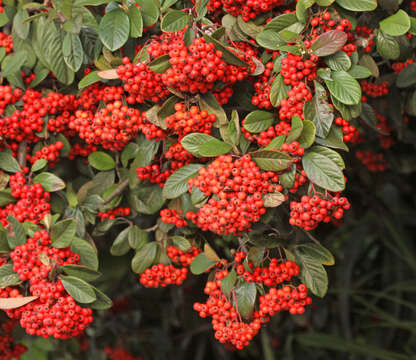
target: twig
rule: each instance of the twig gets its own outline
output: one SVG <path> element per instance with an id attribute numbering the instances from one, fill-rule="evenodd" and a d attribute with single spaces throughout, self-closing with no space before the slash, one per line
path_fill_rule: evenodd
<path id="1" fill-rule="evenodd" d="M 157 224 L 155 224 L 155 225 L 149 228 L 141 230 L 144 232 L 151 232 L 157 229 L 159 225 Z"/>
<path id="2" fill-rule="evenodd" d="M 119 184 L 118 188 L 104 201 L 104 205 L 105 205 L 109 204 L 112 200 L 122 193 L 127 187 L 129 183 L 129 180 L 127 179 L 125 180 Z"/>
<path id="3" fill-rule="evenodd" d="M 26 167 L 27 159 L 26 157 L 27 153 L 27 142 L 25 141 L 21 141 L 18 148 L 18 154 L 17 156 L 18 162 L 21 168 Z"/>

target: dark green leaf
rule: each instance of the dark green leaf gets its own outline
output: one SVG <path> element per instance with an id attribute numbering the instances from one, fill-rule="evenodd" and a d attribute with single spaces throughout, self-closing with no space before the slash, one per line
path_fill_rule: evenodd
<path id="1" fill-rule="evenodd" d="M 59 277 L 66 291 L 73 297 L 75 301 L 86 304 L 94 302 L 97 298 L 95 293 L 93 289 L 89 284 L 82 280 L 73 276 L 61 276 Z"/>
<path id="2" fill-rule="evenodd" d="M 333 71 L 332 74 L 332 81 L 325 80 L 325 84 L 326 84 L 331 94 L 337 99 L 346 105 L 350 105 L 359 104 L 361 100 L 361 88 L 359 83 L 350 75 L 344 71 Z"/>
<path id="3" fill-rule="evenodd" d="M 231 292 L 232 291 L 237 280 L 237 275 L 234 269 L 232 269 L 227 276 L 222 279 L 221 282 L 221 290 L 226 296 L 230 296 Z"/>
<path id="4" fill-rule="evenodd" d="M 185 28 L 185 26 L 189 24 L 190 19 L 189 15 L 186 12 L 178 10 L 171 10 L 164 16 L 161 22 L 161 30 L 165 32 L 177 32 Z"/>
<path id="5" fill-rule="evenodd" d="M 121 256 L 126 254 L 130 249 L 128 238 L 130 227 L 127 227 L 119 233 L 113 243 L 110 249 L 110 253 L 115 256 Z"/>
<path id="6" fill-rule="evenodd" d="M 381 30 L 386 34 L 393 36 L 400 36 L 405 34 L 409 31 L 411 24 L 408 14 L 403 10 L 399 9 L 397 13 L 386 18 L 379 23 Z"/>
<path id="7" fill-rule="evenodd" d="M 44 158 L 38 160 L 32 165 L 31 170 L 31 172 L 36 172 L 42 169 L 47 166 L 47 162 Z"/>
<path id="8" fill-rule="evenodd" d="M 350 57 L 343 51 L 337 51 L 337 52 L 330 56 L 325 60 L 329 67 L 333 70 L 337 71 L 341 70 L 348 71 L 351 67 L 352 63 Z"/>
<path id="9" fill-rule="evenodd" d="M 96 296 L 96 300 L 88 305 L 90 308 L 98 310 L 104 310 L 108 309 L 112 307 L 112 303 L 111 299 L 99 290 L 96 288 L 92 286 Z"/>
<path id="10" fill-rule="evenodd" d="M 65 62 L 69 68 L 75 72 L 79 70 L 82 64 L 84 56 L 84 52 L 83 50 L 81 41 L 78 35 L 74 34 L 67 33 L 64 37 L 62 45 L 62 54 L 63 52 Z"/>
<path id="11" fill-rule="evenodd" d="M 102 80 L 101 77 L 98 76 L 99 71 L 93 71 L 87 75 L 83 78 L 81 80 L 78 84 L 78 89 L 82 89 Z"/>
<path id="12" fill-rule="evenodd" d="M 101 20 L 99 25 L 98 30 L 99 37 L 102 42 L 110 51 L 114 51 L 122 47 L 127 41 L 129 36 L 130 30 L 130 21 L 128 15 L 120 8 L 106 13 Z"/>
<path id="13" fill-rule="evenodd" d="M 381 56 L 387 59 L 393 59 L 391 60 L 397 59 L 400 55 L 400 47 L 398 42 L 392 37 L 386 34 L 385 34 L 381 31 L 379 31 L 377 35 L 376 41 L 376 45 L 377 51 Z"/>
<path id="14" fill-rule="evenodd" d="M 396 80 L 396 83 L 397 87 L 402 88 L 406 88 L 412 86 L 416 83 L 416 64 L 408 64 L 399 74 Z"/>
<path id="15" fill-rule="evenodd" d="M 44 172 L 37 175 L 33 178 L 33 183 L 37 183 L 41 184 L 44 190 L 48 192 L 53 192 L 61 190 L 65 188 L 65 182 L 54 174 L 48 172 Z"/>
<path id="16" fill-rule="evenodd" d="M 251 153 L 251 157 L 260 168 L 267 171 L 279 171 L 287 169 L 291 165 L 293 160 L 290 156 L 285 153 L 279 151 L 273 150 L 260 150 L 255 152 Z"/>
<path id="17" fill-rule="evenodd" d="M 300 277 L 302 281 L 313 294 L 319 297 L 324 297 L 327 291 L 328 287 L 328 277 L 326 271 L 321 262 L 314 259 L 300 252 L 295 249 L 296 263 L 301 267 Z"/>
<path id="18" fill-rule="evenodd" d="M 28 54 L 25 50 L 21 50 L 11 56 L 6 58 L 9 61 L 2 63 L 2 76 L 7 77 L 10 75 L 19 71 L 25 62 Z"/>
<path id="19" fill-rule="evenodd" d="M 149 65 L 150 68 L 153 72 L 158 73 L 163 73 L 172 66 L 170 62 L 169 61 L 170 57 L 166 54 L 167 55 L 163 55 L 153 60 Z"/>
<path id="20" fill-rule="evenodd" d="M 99 269 L 98 268 L 98 262 L 97 253 L 89 242 L 80 238 L 75 237 L 72 242 L 70 247 L 71 251 L 80 255 L 80 262 L 84 265 L 95 270 Z"/>
<path id="21" fill-rule="evenodd" d="M 206 253 L 202 253 L 195 257 L 190 266 L 190 269 L 191 273 L 195 275 L 199 275 L 203 273 L 207 270 L 209 269 L 217 263 L 216 261 L 208 259 L 205 254 Z"/>
<path id="22" fill-rule="evenodd" d="M 10 153 L 6 152 L 0 152 L 0 168 L 8 172 L 10 172 L 15 173 L 21 171 L 20 167 L 17 161 Z"/>
<path id="23" fill-rule="evenodd" d="M 138 273 L 142 273 L 153 264 L 157 256 L 159 251 L 159 247 L 157 242 L 151 242 L 146 244 L 138 250 L 132 260 L 131 265 L 133 272 Z"/>
<path id="24" fill-rule="evenodd" d="M 278 50 L 280 46 L 285 44 L 285 42 L 282 37 L 279 33 L 278 31 L 271 29 L 266 29 L 262 31 L 256 36 L 256 42 L 261 46 L 267 49 L 274 50 Z"/>
<path id="25" fill-rule="evenodd" d="M 281 100 L 286 99 L 288 96 L 288 92 L 290 88 L 284 83 L 283 78 L 281 74 L 278 74 L 274 81 L 273 82 L 270 91 L 270 103 L 275 107 L 281 106 L 280 105 Z"/>
<path id="26" fill-rule="evenodd" d="M 304 120 L 303 123 L 303 129 L 301 134 L 299 138 L 297 139 L 300 145 L 299 146 L 305 149 L 309 148 L 314 143 L 316 135 L 316 128 L 313 122 L 309 120 Z"/>
<path id="27" fill-rule="evenodd" d="M 182 251 L 186 252 L 190 250 L 191 248 L 191 243 L 185 237 L 181 236 L 173 236 L 172 238 L 173 244 L 176 248 Z"/>
<path id="28" fill-rule="evenodd" d="M 101 273 L 95 270 L 85 266 L 81 265 L 64 265 L 59 267 L 59 270 L 65 272 L 65 274 L 75 277 L 76 277 L 85 281 L 92 281 L 97 279 L 98 278 L 102 275 Z"/>
<path id="29" fill-rule="evenodd" d="M 301 256 L 307 256 L 324 265 L 330 266 L 335 264 L 335 260 L 333 256 L 330 251 L 321 245 L 314 243 L 307 243 L 296 246 L 295 253 Z"/>
<path id="30" fill-rule="evenodd" d="M 369 77 L 372 76 L 372 73 L 367 67 L 359 65 L 353 65 L 347 73 L 356 79 L 364 79 Z"/>
<path id="31" fill-rule="evenodd" d="M 340 168 L 333 160 L 326 156 L 312 151 L 308 151 L 302 158 L 302 164 L 305 172 L 310 181 L 319 186 L 327 190 L 337 192 L 345 190 L 345 181 L 344 176 Z"/>
<path id="32" fill-rule="evenodd" d="M 312 152 L 321 154 L 331 159 L 341 170 L 345 169 L 345 164 L 343 159 L 339 153 L 329 148 L 322 146 L 318 145 L 314 145 L 310 150 Z"/>
<path id="33" fill-rule="evenodd" d="M 142 36 L 143 30 L 143 21 L 141 12 L 139 8 L 134 4 L 129 7 L 127 14 L 130 20 L 130 37 L 137 38 Z"/>
<path id="34" fill-rule="evenodd" d="M 343 135 L 342 130 L 340 127 L 336 126 L 332 126 L 330 131 L 327 137 L 325 138 L 316 137 L 316 141 L 318 144 L 334 148 L 342 149 L 343 150 L 348 151 L 348 148 L 343 141 Z"/>
<path id="35" fill-rule="evenodd" d="M 287 137 L 286 142 L 289 144 L 298 139 L 301 134 L 302 134 L 303 128 L 303 122 L 299 116 L 293 116 L 292 119 L 291 126 L 291 130 L 288 136 Z"/>
<path id="36" fill-rule="evenodd" d="M 56 223 L 56 224 L 52 226 L 50 235 L 52 244 L 56 248 L 64 248 L 70 246 L 76 232 L 76 222 L 72 219 L 66 219 Z"/>
<path id="37" fill-rule="evenodd" d="M 183 167 L 176 171 L 169 177 L 164 186 L 163 191 L 163 196 L 168 199 L 176 198 L 183 194 L 187 192 L 189 187 L 188 183 L 188 179 L 196 175 L 197 175 L 199 169 L 204 166 L 200 164 L 190 164 Z"/>
<path id="38" fill-rule="evenodd" d="M 376 9 L 377 7 L 377 0 L 336 0 L 336 3 L 342 7 L 347 10 L 354 11 L 372 11 Z"/>
<path id="39" fill-rule="evenodd" d="M 273 123 L 275 119 L 273 113 L 265 111 L 259 110 L 255 110 L 247 115 L 244 121 L 243 125 L 246 130 L 252 133 L 259 133 L 268 129 Z"/>
<path id="40" fill-rule="evenodd" d="M 230 144 L 217 139 L 217 138 L 212 137 L 212 139 L 200 145 L 199 149 L 199 153 L 204 157 L 215 157 L 224 154 L 228 153 L 231 150 L 232 146 Z"/>
<path id="41" fill-rule="evenodd" d="M 248 319 L 250 318 L 253 312 L 255 303 L 257 290 L 254 282 L 249 283 L 247 282 L 243 282 L 235 289 L 236 302 L 235 307 L 238 312 L 243 318 Z"/>
<path id="42" fill-rule="evenodd" d="M 113 158 L 108 154 L 100 151 L 96 151 L 96 152 L 91 153 L 88 157 L 89 164 L 93 167 L 98 170 L 104 171 L 113 169 L 115 166 L 115 162 Z"/>
<path id="43" fill-rule="evenodd" d="M 27 10 L 23 9 L 20 9 L 16 14 L 13 20 L 13 30 L 17 35 L 20 38 L 24 40 L 28 37 L 30 29 L 30 23 L 24 21 L 29 17 Z"/>
<path id="44" fill-rule="evenodd" d="M 155 24 L 159 16 L 160 12 L 158 3 L 154 0 L 136 0 L 136 3 L 141 6 L 141 10 L 143 19 L 143 26 L 147 28 Z"/>

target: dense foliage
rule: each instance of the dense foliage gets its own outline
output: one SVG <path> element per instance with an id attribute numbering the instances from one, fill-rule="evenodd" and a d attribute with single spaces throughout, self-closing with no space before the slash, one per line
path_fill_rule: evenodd
<path id="1" fill-rule="evenodd" d="M 50 1 L 2 0 L 0 4 L 0 52 L 1 70 L 0 101 L 0 305 L 1 313 L 0 359 L 249 359 L 330 359 L 353 355 L 357 358 L 410 359 L 416 352 L 415 329 L 416 254 L 411 235 L 415 225 L 414 172 L 416 168 L 416 67 L 415 61 L 416 1 L 396 0 L 118 0 L 54 0 Z"/>

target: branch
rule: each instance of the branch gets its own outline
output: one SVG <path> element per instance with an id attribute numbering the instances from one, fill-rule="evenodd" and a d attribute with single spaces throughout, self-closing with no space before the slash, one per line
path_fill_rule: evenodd
<path id="1" fill-rule="evenodd" d="M 23 141 L 19 143 L 17 158 L 19 164 L 21 168 L 26 167 L 27 159 L 26 157 L 27 153 L 27 142 L 25 141 Z"/>
<path id="2" fill-rule="evenodd" d="M 127 179 L 120 183 L 117 189 L 104 201 L 104 205 L 105 205 L 109 204 L 112 200 L 122 193 L 127 187 L 129 183 L 129 180 Z"/>

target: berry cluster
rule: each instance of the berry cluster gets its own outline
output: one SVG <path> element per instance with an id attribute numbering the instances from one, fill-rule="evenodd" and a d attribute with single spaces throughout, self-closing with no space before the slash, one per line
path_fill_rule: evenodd
<path id="1" fill-rule="evenodd" d="M 355 29 L 356 37 L 357 35 L 359 41 L 358 43 L 364 48 L 364 52 L 369 53 L 370 53 L 374 44 L 373 35 L 374 37 L 374 30 L 363 25 L 361 26 L 357 26 Z"/>
<path id="2" fill-rule="evenodd" d="M 262 195 L 282 190 L 281 185 L 273 185 L 279 181 L 277 175 L 272 172 L 262 172 L 248 154 L 234 161 L 231 155 L 221 155 L 206 168 L 200 168 L 197 177 L 188 180 L 191 192 L 193 187 L 197 187 L 207 196 L 212 196 L 197 212 L 188 212 L 185 216 L 203 230 L 209 230 L 218 234 L 237 234 L 249 230 L 252 224 L 260 220 L 260 216 L 265 213 L 264 203 L 262 199 Z"/>
<path id="3" fill-rule="evenodd" d="M 361 141 L 361 136 L 360 131 L 356 128 L 350 123 L 344 119 L 340 117 L 339 117 L 335 119 L 335 124 L 336 124 L 342 127 L 343 136 L 344 142 L 346 142 L 357 143 Z"/>
<path id="4" fill-rule="evenodd" d="M 130 215 L 131 211 L 130 208 L 116 207 L 116 208 L 108 210 L 105 212 L 98 212 L 97 216 L 101 219 L 101 221 L 109 220 L 114 219 L 117 217 L 127 216 Z"/>
<path id="5" fill-rule="evenodd" d="M 168 89 L 162 84 L 161 80 L 162 76 L 158 73 L 154 73 L 147 65 L 143 63 L 131 64 L 129 59 L 126 56 L 123 60 L 123 65 L 120 65 L 117 69 L 117 74 L 122 81 L 124 90 L 129 94 L 126 99 L 129 104 L 142 103 L 147 100 L 150 100 L 154 102 L 158 102 L 169 94 Z"/>
<path id="6" fill-rule="evenodd" d="M 284 80 L 283 80 L 286 85 L 291 85 L 294 87 L 304 80 L 311 81 L 316 78 L 317 74 L 317 67 L 318 57 L 315 55 L 311 55 L 309 59 L 305 60 L 300 56 L 289 53 L 287 57 L 282 59 L 281 66 L 281 73 Z"/>
<path id="7" fill-rule="evenodd" d="M 197 248 L 198 247 L 192 246 L 189 250 L 185 252 L 180 250 L 173 246 L 169 246 L 166 250 L 167 250 L 167 254 L 168 256 L 172 261 L 185 267 L 190 265 L 195 257 L 200 254 L 201 251 Z"/>
<path id="8" fill-rule="evenodd" d="M 187 221 L 186 221 L 181 213 L 174 209 L 164 209 L 160 211 L 161 221 L 165 223 L 172 224 L 179 228 L 182 227 L 187 226 Z"/>
<path id="9" fill-rule="evenodd" d="M 281 107 L 279 111 L 279 115 L 281 120 L 285 120 L 290 121 L 293 116 L 298 116 L 303 120 L 303 107 L 306 102 L 312 99 L 312 94 L 307 87 L 305 83 L 301 82 L 293 87 L 288 93 L 288 99 L 281 99 Z"/>
<path id="10" fill-rule="evenodd" d="M 5 49 L 7 54 L 11 52 L 12 52 L 13 48 L 14 48 L 11 34 L 7 34 L 3 32 L 0 32 L 0 47 L 4 47 Z M 4 9 L 1 7 L 0 5 L 0 9 Z M 2 12 L 1 10 L 0 13 Z"/>
<path id="11" fill-rule="evenodd" d="M 52 336 L 61 339 L 66 339 L 79 336 L 92 321 L 92 309 L 83 308 L 75 303 L 74 299 L 67 293 L 60 279 L 55 280 L 60 266 L 79 263 L 80 258 L 78 254 L 74 254 L 69 248 L 58 249 L 53 247 L 48 232 L 43 229 L 34 233 L 33 237 L 28 239 L 24 245 L 17 246 L 10 254 L 13 264 L 13 269 L 22 281 L 28 281 L 30 293 L 39 298 L 23 306 L 8 312 L 9 316 L 20 321 L 20 325 L 24 328 L 28 334 L 46 337 Z"/>
<path id="12" fill-rule="evenodd" d="M 382 132 L 377 134 L 380 142 L 380 144 L 384 149 L 388 149 L 389 148 L 395 143 L 394 139 L 389 135 L 392 131 L 392 130 L 388 124 L 387 122 L 387 118 L 386 117 L 381 115 L 377 110 L 376 114 L 378 122 L 375 127 L 381 131 Z"/>
<path id="13" fill-rule="evenodd" d="M 249 21 L 255 18 L 259 14 L 267 12 L 277 7 L 285 4 L 285 0 L 262 0 L 258 1 L 252 0 L 244 1 L 246 0 L 221 0 L 222 5 L 225 11 L 236 17 L 240 15 L 244 21 Z"/>
<path id="14" fill-rule="evenodd" d="M 18 359 L 27 351 L 27 347 L 21 344 L 15 344 L 12 332 L 14 328 L 17 323 L 13 320 L 9 320 L 2 324 L 1 325 L 1 329 L 2 333 L 0 335 L 0 359 L 7 360 Z"/>
<path id="15" fill-rule="evenodd" d="M 265 64 L 265 69 L 263 73 L 258 78 L 254 83 L 254 91 L 255 95 L 252 98 L 252 103 L 259 108 L 264 109 L 271 109 L 272 105 L 270 101 L 270 94 L 271 86 L 275 78 L 273 75 L 273 70 L 274 64 L 273 62 L 269 62 Z"/>
<path id="16" fill-rule="evenodd" d="M 18 88 L 13 90 L 10 85 L 0 85 L 0 115 L 3 115 L 7 106 L 11 104 L 14 104 L 21 98 L 22 94 L 22 90 Z"/>
<path id="17" fill-rule="evenodd" d="M 96 112 L 77 110 L 75 120 L 69 123 L 69 127 L 77 131 L 80 137 L 90 144 L 101 145 L 103 148 L 113 150 L 121 150 L 127 145 L 130 140 L 137 136 L 142 122 L 141 114 L 139 110 L 122 105 L 122 101 L 117 101 L 107 104 L 105 107 Z"/>
<path id="18" fill-rule="evenodd" d="M 264 147 L 269 145 L 269 144 L 275 137 L 283 135 L 288 135 L 291 130 L 291 124 L 286 121 L 280 121 L 278 124 L 270 126 L 267 130 L 263 131 L 258 134 L 249 133 L 243 126 L 242 131 L 245 137 L 250 141 L 256 141 L 260 146 Z M 244 125 L 245 118 L 243 122 Z"/>
<path id="19" fill-rule="evenodd" d="M 64 146 L 63 142 L 59 141 L 58 141 L 54 144 L 48 145 L 41 148 L 40 150 L 36 151 L 33 157 L 31 157 L 30 161 L 33 165 L 37 160 L 44 159 L 48 162 L 49 167 L 53 168 L 56 164 L 56 163 L 59 158 L 59 154 L 62 149 Z"/>
<path id="20" fill-rule="evenodd" d="M 355 155 L 362 163 L 364 165 L 371 171 L 374 172 L 381 172 L 386 170 L 387 168 L 387 164 L 382 153 L 378 153 L 378 154 L 375 153 L 371 150 L 368 150 L 364 151 L 356 151 Z"/>
<path id="21" fill-rule="evenodd" d="M 10 215 L 15 217 L 20 222 L 30 221 L 36 224 L 38 224 L 50 210 L 50 206 L 49 202 L 50 198 L 50 194 L 44 191 L 40 184 L 28 184 L 22 171 L 10 176 L 9 183 L 12 196 L 16 199 L 16 203 L 11 203 L 0 209 L 0 221 L 3 226 L 8 226 L 7 216 Z"/>
<path id="22" fill-rule="evenodd" d="M 213 124 L 217 119 L 215 114 L 210 114 L 205 110 L 201 110 L 196 106 L 192 106 L 186 111 L 185 105 L 181 103 L 176 103 L 174 109 L 175 109 L 175 113 L 167 117 L 165 121 L 167 128 L 177 134 L 181 138 L 187 134 L 195 132 L 209 134 L 211 133 L 211 129 Z"/>
<path id="23" fill-rule="evenodd" d="M 252 282 L 254 281 L 271 288 L 267 293 L 259 297 L 258 306 L 258 310 L 255 310 L 247 323 L 242 320 L 238 310 L 238 302 L 235 297 L 230 297 L 233 299 L 233 303 L 225 295 L 221 289 L 221 280 L 229 274 L 229 270 L 223 270 L 216 273 L 214 281 L 208 281 L 204 291 L 209 297 L 205 303 L 194 303 L 194 310 L 198 311 L 200 316 L 204 318 L 208 316 L 212 317 L 212 323 L 215 334 L 215 338 L 222 343 L 229 344 L 238 349 L 242 349 L 249 344 L 251 340 L 258 332 L 263 324 L 270 321 L 270 317 L 281 311 L 288 311 L 292 314 L 302 314 L 305 310 L 305 306 L 311 303 L 311 298 L 307 296 L 307 289 L 305 285 L 301 284 L 296 287 L 287 285 L 279 289 L 275 286 L 285 281 L 289 281 L 292 277 L 299 275 L 299 268 L 296 263 L 288 261 L 279 265 L 274 258 L 268 267 L 256 267 L 253 273 L 245 270 L 242 264 L 237 266 L 237 273 Z M 246 256 L 246 252 L 237 252 L 235 259 L 237 264 Z M 253 267 L 250 262 L 249 266 Z"/>
<path id="24" fill-rule="evenodd" d="M 294 201 L 290 202 L 290 216 L 289 223 L 292 225 L 304 228 L 306 230 L 311 230 L 317 227 L 320 222 L 328 223 L 333 219 L 339 220 L 343 217 L 344 211 L 350 208 L 348 200 L 344 197 L 335 196 L 329 199 L 325 199 L 317 194 L 312 197 L 305 195 L 303 195 L 300 202 Z"/>
<path id="25" fill-rule="evenodd" d="M 361 87 L 363 92 L 369 96 L 374 98 L 381 97 L 388 94 L 389 90 L 388 87 L 388 83 L 389 82 L 385 81 L 379 84 L 373 83 L 366 80 L 361 81 Z M 368 100 L 364 97 L 363 96 L 363 101 L 367 101 Z"/>
<path id="26" fill-rule="evenodd" d="M 396 62 L 392 64 L 392 68 L 396 74 L 398 74 L 405 68 L 410 64 L 412 64 L 414 63 L 414 59 L 410 59 L 405 62 Z"/>

